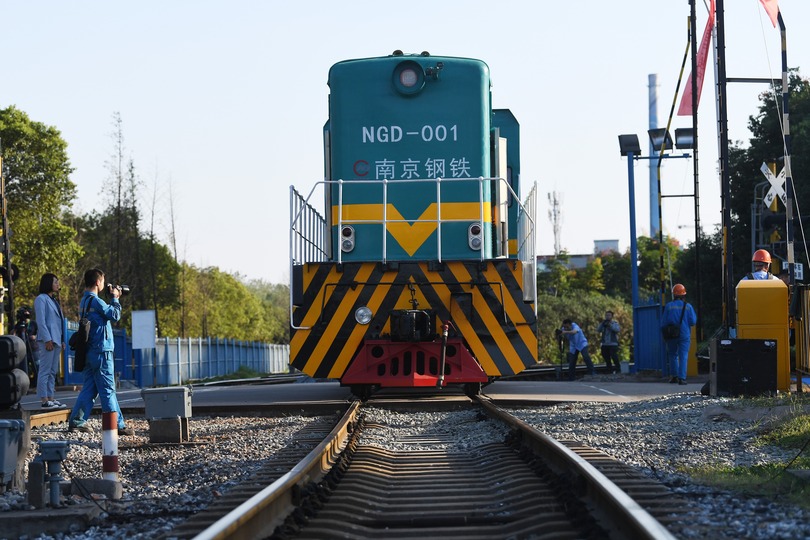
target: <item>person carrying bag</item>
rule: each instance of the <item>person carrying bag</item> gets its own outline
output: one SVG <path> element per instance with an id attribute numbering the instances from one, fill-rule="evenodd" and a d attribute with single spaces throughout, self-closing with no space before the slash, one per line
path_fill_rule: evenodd
<path id="1" fill-rule="evenodd" d="M 691 338 L 691 327 L 697 323 L 697 316 L 692 306 L 685 301 L 686 291 L 685 287 L 679 283 L 674 286 L 672 290 L 673 300 L 666 304 L 662 313 L 660 325 L 666 348 L 667 356 L 669 361 L 671 377 L 669 382 L 687 385 L 686 376 L 688 356 Z"/>

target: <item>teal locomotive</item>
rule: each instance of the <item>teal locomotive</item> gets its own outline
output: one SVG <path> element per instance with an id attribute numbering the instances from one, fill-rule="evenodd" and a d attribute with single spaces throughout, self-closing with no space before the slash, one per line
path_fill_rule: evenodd
<path id="1" fill-rule="evenodd" d="M 514 374 L 537 362 L 534 187 L 522 203 L 520 197 L 519 124 L 509 110 L 492 110 L 489 67 L 481 60 L 395 52 L 389 56 L 339 62 L 329 70 L 329 118 L 324 129 L 324 178 L 305 196 L 291 187 L 291 365 L 313 377 L 338 379 L 359 395 L 368 396 L 375 388 L 460 385 L 470 394 L 497 376 Z"/>

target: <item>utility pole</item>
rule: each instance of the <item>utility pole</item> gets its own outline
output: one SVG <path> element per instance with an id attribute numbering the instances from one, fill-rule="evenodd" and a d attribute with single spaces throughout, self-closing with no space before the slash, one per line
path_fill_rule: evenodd
<path id="1" fill-rule="evenodd" d="M 562 221 L 561 200 L 561 196 L 555 191 L 548 194 L 549 203 L 551 207 L 548 213 L 548 216 L 552 226 L 554 238 L 554 255 L 557 256 L 561 253 L 561 225 Z"/>
<path id="2" fill-rule="evenodd" d="M 0 227 L 2 227 L 1 239 L 2 245 L 2 265 L 5 269 L 5 275 L 0 277 L 0 329 L 12 334 L 15 324 L 15 319 L 13 285 L 13 269 L 11 264 L 10 241 L 9 228 L 7 216 L 7 197 L 5 179 L 3 172 L 2 161 L 2 157 L 0 154 Z M 8 325 L 4 327 L 6 321 L 4 315 L 2 308 L 4 304 L 6 293 L 8 296 Z"/>

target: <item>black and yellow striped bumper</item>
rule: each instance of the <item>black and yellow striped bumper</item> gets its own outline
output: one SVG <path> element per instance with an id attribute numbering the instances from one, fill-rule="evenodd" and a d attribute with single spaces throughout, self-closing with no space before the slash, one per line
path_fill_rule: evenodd
<path id="1" fill-rule="evenodd" d="M 498 260 L 455 262 L 347 263 L 311 263 L 295 268 L 293 286 L 295 307 L 291 343 L 291 365 L 309 375 L 318 378 L 341 378 L 366 339 L 385 339 L 390 333 L 389 318 L 392 311 L 417 308 L 434 310 L 437 319 L 435 328 L 448 321 L 488 376 L 494 377 L 515 374 L 537 362 L 536 318 L 533 305 L 523 301 L 521 262 L 513 259 Z M 368 325 L 357 324 L 354 312 L 361 306 L 368 306 L 374 315 Z"/>

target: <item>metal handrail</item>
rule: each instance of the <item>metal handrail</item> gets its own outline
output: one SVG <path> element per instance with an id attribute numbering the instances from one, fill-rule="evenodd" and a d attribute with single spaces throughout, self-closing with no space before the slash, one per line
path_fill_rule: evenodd
<path id="1" fill-rule="evenodd" d="M 441 228 L 443 223 L 470 222 L 469 218 L 443 218 L 441 212 L 441 187 L 443 183 L 468 182 L 478 182 L 479 206 L 479 219 L 481 224 L 485 224 L 484 199 L 484 182 L 503 182 L 513 200 L 518 205 L 517 258 L 534 271 L 528 275 L 536 276 L 536 182 L 522 203 L 511 185 L 504 178 L 479 177 L 475 178 L 462 178 L 355 180 L 325 180 L 317 182 L 305 198 L 291 186 L 290 213 L 291 217 L 290 238 L 290 275 L 292 279 L 294 265 L 312 262 L 322 262 L 330 259 L 331 232 L 327 227 L 327 220 L 309 203 L 318 187 L 326 191 L 332 185 L 338 186 L 338 208 L 337 224 L 339 232 L 344 224 L 380 224 L 383 228 L 381 262 L 387 262 L 387 228 L 390 223 L 435 223 L 437 227 L 437 258 L 442 261 L 442 249 Z M 390 185 L 435 183 L 437 212 L 434 219 L 389 219 L 387 207 Z M 343 190 L 345 185 L 361 185 L 366 184 L 382 187 L 382 219 L 361 219 L 343 220 Z M 290 308 L 291 320 L 294 312 L 292 286 L 290 292 Z M 343 262 L 341 249 L 337 246 L 336 258 L 339 265 Z M 486 260 L 483 247 L 480 251 L 480 261 Z M 324 211 L 332 212 L 330 207 Z M 293 324 L 294 329 L 304 328 L 298 327 Z"/>
<path id="2" fill-rule="evenodd" d="M 442 223 L 467 222 L 469 218 L 458 219 L 454 218 L 441 218 L 441 184 L 449 182 L 479 182 L 479 220 L 485 224 L 484 199 L 484 183 L 495 181 L 504 183 L 513 199 L 518 205 L 519 222 L 522 218 L 528 221 L 526 234 L 518 239 L 519 253 L 526 245 L 532 253 L 530 240 L 535 237 L 535 203 L 536 185 L 534 185 L 525 203 L 521 203 L 513 188 L 502 178 L 477 177 L 479 178 L 455 178 L 380 180 L 326 180 L 317 182 L 305 199 L 291 186 L 291 260 L 300 263 L 328 260 L 328 252 L 325 247 L 328 243 L 327 235 L 320 236 L 321 246 L 316 241 L 300 234 L 304 228 L 300 221 L 309 217 L 303 210 L 311 211 L 316 214 L 325 230 L 326 220 L 312 206 L 309 201 L 317 188 L 338 185 L 338 206 L 337 225 L 339 229 L 345 224 L 381 224 L 385 231 L 388 224 L 399 223 L 436 223 L 440 232 Z M 394 185 L 424 183 L 436 183 L 436 191 L 437 217 L 428 219 L 392 219 L 388 217 L 387 206 L 389 186 Z M 344 185 L 357 185 L 366 184 L 383 187 L 383 219 L 361 219 L 343 220 L 343 193 Z M 295 256 L 306 252 L 301 248 L 301 244 L 310 244 L 316 247 L 316 258 L 309 260 L 300 260 Z M 388 261 L 386 235 L 383 233 L 382 262 Z M 437 240 L 438 258 L 442 260 L 441 239 L 440 233 Z M 301 201 L 300 206 L 297 210 L 293 201 L 297 196 Z M 340 251 L 337 255 L 338 262 L 343 262 Z M 298 232 L 299 244 L 294 243 Z M 529 256 L 520 259 L 529 262 Z M 481 250 L 481 261 L 485 251 Z"/>

